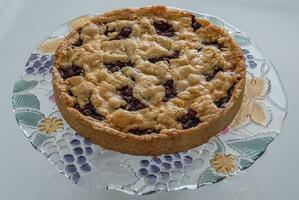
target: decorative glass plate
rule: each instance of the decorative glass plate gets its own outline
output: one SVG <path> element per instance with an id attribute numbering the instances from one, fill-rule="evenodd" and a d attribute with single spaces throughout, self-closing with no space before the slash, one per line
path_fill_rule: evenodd
<path id="1" fill-rule="evenodd" d="M 245 56 L 247 68 L 247 77 L 244 101 L 238 114 L 232 124 L 206 143 L 186 152 L 155 157 L 133 156 L 106 150 L 87 141 L 73 131 L 63 119 L 56 106 L 51 83 L 51 69 L 53 62 L 53 54 L 58 44 L 68 32 L 86 21 L 91 16 L 83 16 L 60 26 L 33 51 L 28 60 L 23 73 L 15 83 L 12 98 L 12 103 L 17 123 L 34 148 L 41 152 L 58 171 L 75 183 L 83 186 L 90 187 L 113 189 L 132 194 L 143 195 L 161 191 L 171 191 L 187 189 L 195 189 L 208 184 L 213 184 L 248 168 L 264 153 L 267 147 L 277 135 L 281 133 L 283 122 L 287 112 L 287 103 L 286 96 L 278 75 L 273 65 L 263 54 L 254 42 L 250 40 L 248 36 L 231 25 L 216 17 L 205 14 L 196 13 L 191 11 L 195 16 L 207 19 L 214 24 L 227 30 L 239 44 L 243 50 Z"/>

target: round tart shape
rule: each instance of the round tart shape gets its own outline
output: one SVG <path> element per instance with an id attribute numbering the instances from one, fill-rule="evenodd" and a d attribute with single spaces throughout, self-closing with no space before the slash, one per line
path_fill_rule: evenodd
<path id="1" fill-rule="evenodd" d="M 107 149 L 135 155 L 157 155 L 184 151 L 204 143 L 230 124 L 239 110 L 243 98 L 245 79 L 245 67 L 242 51 L 226 31 L 211 24 L 206 20 L 197 18 L 190 13 L 183 11 L 162 6 L 153 6 L 134 9 L 124 9 L 116 10 L 92 17 L 83 25 L 70 33 L 56 50 L 53 71 L 53 86 L 58 108 L 69 125 L 81 135 L 90 141 Z"/>

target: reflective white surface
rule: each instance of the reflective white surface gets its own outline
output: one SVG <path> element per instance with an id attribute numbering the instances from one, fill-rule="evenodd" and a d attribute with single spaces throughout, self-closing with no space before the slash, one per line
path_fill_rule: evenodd
<path id="1" fill-rule="evenodd" d="M 298 177 L 299 158 L 297 154 L 297 144 L 299 140 L 299 134 L 297 130 L 297 125 L 299 109 L 298 102 L 299 92 L 296 81 L 298 76 L 298 62 L 297 62 L 299 41 L 298 37 L 299 31 L 299 1 L 267 0 L 262 1 L 254 0 L 200 1 L 127 1 L 102 1 L 98 0 L 88 1 L 66 1 L 53 0 L 49 1 L 29 0 L 0 0 L 0 46 L 1 76 L 0 80 L 1 102 L 0 107 L 1 143 L 0 148 L 1 152 L 0 171 L 0 199 L 29 199 L 33 200 L 46 199 L 70 199 L 74 200 L 81 199 L 166 199 L 201 199 L 205 200 L 216 199 L 240 199 L 244 200 L 267 199 L 277 200 L 284 199 L 298 199 L 297 195 L 299 187 Z M 33 47 L 49 33 L 53 28 L 62 23 L 83 14 L 101 12 L 121 7 L 130 7 L 151 4 L 163 4 L 211 14 L 220 17 L 246 32 L 261 48 L 273 63 L 278 71 L 284 84 L 289 100 L 289 113 L 286 120 L 284 131 L 270 146 L 267 152 L 248 170 L 240 176 L 236 176 L 214 185 L 204 187 L 199 190 L 156 194 L 144 197 L 134 197 L 118 192 L 83 188 L 75 185 L 56 172 L 54 168 L 49 165 L 47 160 L 28 143 L 16 125 L 11 105 L 11 97 L 13 82 L 20 73 Z"/>

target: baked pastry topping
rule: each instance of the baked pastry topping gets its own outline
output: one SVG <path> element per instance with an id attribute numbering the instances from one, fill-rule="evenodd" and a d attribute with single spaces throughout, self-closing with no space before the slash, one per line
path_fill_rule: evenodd
<path id="1" fill-rule="evenodd" d="M 161 6 L 156 6 L 136 9 L 124 9 L 110 12 L 93 17 L 87 24 L 70 33 L 56 51 L 53 73 L 53 83 L 58 106 L 64 117 L 73 128 L 83 135 L 107 148 L 134 154 L 160 154 L 189 148 L 214 135 L 230 123 L 236 113 L 241 102 L 244 88 L 245 70 L 242 53 L 229 34 L 222 29 L 214 26 L 205 20 L 199 19 L 187 12 L 171 9 Z M 128 147 L 118 147 L 98 141 L 103 138 L 106 133 L 115 138 L 135 138 L 139 137 L 138 141 L 145 139 L 140 144 L 147 145 L 159 143 L 155 138 L 160 138 L 161 144 L 167 146 L 158 150 L 132 150 Z M 191 135 L 201 131 L 207 131 L 207 135 L 199 139 L 197 135 L 194 142 L 190 141 L 183 145 L 173 146 L 175 141 L 174 137 L 179 134 L 188 134 L 188 130 Z M 217 120 L 222 120 L 226 123 L 215 124 Z M 164 142 L 167 137 L 171 143 Z"/>

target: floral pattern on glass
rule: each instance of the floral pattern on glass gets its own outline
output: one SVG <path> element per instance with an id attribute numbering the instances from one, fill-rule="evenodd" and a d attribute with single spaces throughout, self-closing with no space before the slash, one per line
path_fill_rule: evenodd
<path id="1" fill-rule="evenodd" d="M 229 155 L 223 154 L 215 154 L 213 158 L 213 159 L 210 160 L 211 167 L 218 173 L 224 174 L 227 175 L 231 174 L 235 172 L 237 168 L 236 162 L 236 158 L 234 155 L 230 154 Z"/>
<path id="2" fill-rule="evenodd" d="M 264 98 L 270 91 L 270 84 L 268 80 L 264 78 L 258 77 L 254 77 L 248 76 L 246 80 L 245 88 L 245 92 L 243 102 L 239 111 L 239 112 L 231 125 L 232 128 L 238 129 L 248 124 L 252 121 L 255 123 L 265 126 L 270 122 L 272 114 L 270 110 L 263 102 Z"/>
<path id="3" fill-rule="evenodd" d="M 38 127 L 40 131 L 48 134 L 56 132 L 60 129 L 63 128 L 64 124 L 63 120 L 61 119 L 59 119 L 55 117 L 51 118 L 46 118 L 41 121 L 38 126 Z"/>
<path id="4" fill-rule="evenodd" d="M 271 126 L 273 122 L 272 118 L 276 117 L 275 123 L 282 124 L 286 111 L 287 105 L 285 100 L 278 103 L 283 106 L 279 107 L 269 101 L 271 95 L 275 97 L 285 95 L 278 77 L 271 63 L 268 70 L 259 70 L 256 58 L 267 60 L 251 40 L 235 28 L 219 19 L 214 17 L 194 13 L 195 15 L 214 20 L 213 23 L 222 25 L 232 34 L 236 33 L 238 41 L 243 51 L 247 67 L 248 76 L 243 104 L 233 124 L 229 127 L 221 131 L 219 136 L 211 138 L 208 142 L 189 151 L 168 155 L 162 155 L 154 158 L 133 156 L 106 150 L 90 143 L 72 130 L 64 121 L 56 106 L 51 84 L 51 71 L 55 49 L 62 37 L 57 37 L 59 32 L 63 36 L 69 31 L 74 29 L 80 24 L 86 22 L 87 17 L 82 17 L 60 27 L 32 53 L 26 64 L 24 72 L 16 82 L 13 91 L 12 103 L 17 122 L 20 127 L 33 146 L 42 153 L 57 170 L 75 183 L 84 186 L 100 188 L 99 187 L 119 190 L 131 194 L 144 195 L 159 191 L 170 191 L 179 190 L 183 188 L 192 189 L 220 181 L 227 177 L 246 169 L 265 152 L 266 148 L 280 131 L 273 132 Z M 231 133 L 246 131 L 259 133 L 249 138 L 239 137 Z M 257 124 L 259 129 L 247 125 Z M 270 87 L 270 83 L 276 85 L 275 89 Z"/>

